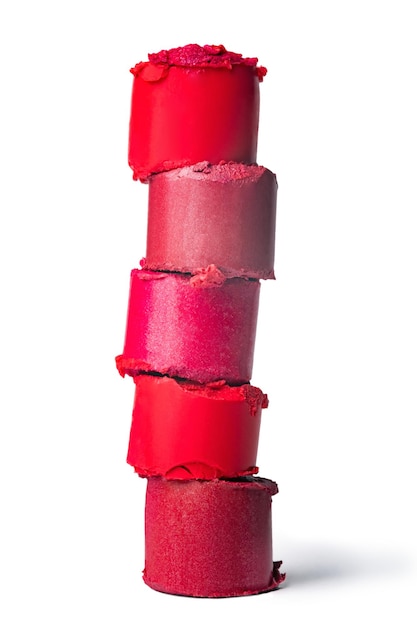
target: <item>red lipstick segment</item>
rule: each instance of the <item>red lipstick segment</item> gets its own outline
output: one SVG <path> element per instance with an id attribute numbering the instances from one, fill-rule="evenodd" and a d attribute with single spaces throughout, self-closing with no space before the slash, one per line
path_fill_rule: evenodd
<path id="1" fill-rule="evenodd" d="M 145 182 L 151 174 L 207 160 L 213 163 L 224 161 L 234 161 L 248 163 L 256 163 L 259 114 L 259 84 L 267 70 L 255 66 L 257 59 L 244 59 L 239 55 L 226 51 L 223 46 L 201 46 L 194 45 L 150 55 L 150 61 L 137 64 L 132 70 L 134 77 L 132 94 L 129 136 L 129 164 L 133 171 L 133 178 Z"/>
<path id="2" fill-rule="evenodd" d="M 223 477 L 233 477 L 257 473 L 256 460 L 262 409 L 268 406 L 267 396 L 259 389 L 250 385 L 231 387 L 222 382 L 209 385 L 203 385 L 159 376 L 141 375 L 134 378 L 136 388 L 127 461 L 141 477 L 158 476 L 173 479 L 203 479 L 208 480 Z"/>

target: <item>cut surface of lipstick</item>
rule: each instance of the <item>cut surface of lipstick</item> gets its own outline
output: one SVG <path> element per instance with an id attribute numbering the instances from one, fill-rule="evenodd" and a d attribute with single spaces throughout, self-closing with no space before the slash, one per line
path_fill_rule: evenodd
<path id="1" fill-rule="evenodd" d="M 159 591 L 174 594 L 201 597 L 224 597 L 250 595 L 276 589 L 286 576 L 279 572 L 280 562 L 273 563 L 271 509 L 272 496 L 277 493 L 277 485 L 272 481 L 261 478 L 248 477 L 234 480 L 188 481 L 174 481 L 161 478 L 148 478 L 145 517 L 145 559 L 144 580 L 147 585 Z"/>
<path id="2" fill-rule="evenodd" d="M 131 283 L 123 354 L 115 358 L 120 375 L 135 375 L 146 372 L 154 372 L 204 383 L 220 380 L 237 385 L 249 382 L 252 374 L 260 285 L 259 281 L 234 278 L 226 280 L 219 278 L 220 284 L 216 282 L 218 276 L 214 270 L 199 280 L 183 274 L 156 272 L 134 269 L 131 273 Z"/>
<path id="3" fill-rule="evenodd" d="M 178 380 L 163 376 L 141 375 L 134 378 L 136 388 L 127 460 L 141 477 L 160 476 L 171 479 L 211 479 L 223 477 L 233 477 L 257 473 L 256 461 L 262 409 L 268 406 L 267 396 L 258 388 L 247 384 L 233 388 L 222 382 L 205 385 Z"/>
<path id="4" fill-rule="evenodd" d="M 266 72 L 265 68 L 257 66 L 257 58 L 244 58 L 239 54 L 229 52 L 222 46 L 201 46 L 191 44 L 180 48 L 149 55 L 149 61 L 138 63 L 131 71 L 134 77 L 133 83 L 129 135 L 129 164 L 133 171 L 133 177 L 145 182 L 151 174 L 207 160 L 213 163 L 231 161 L 256 163 L 259 114 L 259 84 Z"/>
<path id="5" fill-rule="evenodd" d="M 261 279 L 274 278 L 274 258 L 277 184 L 275 175 L 264 167 L 237 163 L 211 165 L 206 161 L 195 165 L 169 171 L 152 176 L 149 181 L 148 221 L 146 258 L 142 264 L 147 269 L 197 273 L 213 263 L 227 277 L 246 277 Z"/>

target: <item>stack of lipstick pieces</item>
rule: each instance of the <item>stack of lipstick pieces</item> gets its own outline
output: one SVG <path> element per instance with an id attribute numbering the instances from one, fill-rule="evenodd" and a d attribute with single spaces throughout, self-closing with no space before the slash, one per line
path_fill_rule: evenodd
<path id="1" fill-rule="evenodd" d="M 194 44 L 149 55 L 149 61 L 140 63 L 131 70 L 134 77 L 130 120 L 129 161 L 135 179 L 149 185 L 146 256 L 131 274 L 124 351 L 115 359 L 121 376 L 130 375 L 136 387 L 127 461 L 146 482 L 144 583 L 159 591 L 197 597 L 243 596 L 276 589 L 286 576 L 279 571 L 280 562 L 273 562 L 271 510 L 272 496 L 278 492 L 276 482 L 254 476 L 258 471 L 256 461 L 262 409 L 268 406 L 268 398 L 251 380 L 261 279 L 273 279 L 277 183 L 274 173 L 256 164 L 259 109 L 259 85 L 267 71 L 253 58 L 245 58 L 220 46 Z"/>

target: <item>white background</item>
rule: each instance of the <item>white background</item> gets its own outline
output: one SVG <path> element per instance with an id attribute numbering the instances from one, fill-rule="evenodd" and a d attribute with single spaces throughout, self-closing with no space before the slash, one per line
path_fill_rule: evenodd
<path id="1" fill-rule="evenodd" d="M 0 619 L 2 626 L 41 624 L 45 626 L 145 624 L 275 624 L 289 625 L 416 624 L 415 456 L 417 319 L 416 271 L 417 195 L 416 3 L 378 0 L 265 2 L 147 2 L 76 0 L 71 2 L 5 1 L 0 12 L 1 94 L 0 136 L 1 252 Z M 258 459 L 261 475 L 278 481 L 281 493 L 273 499 L 274 559 L 283 559 L 288 578 L 280 591 L 255 597 L 220 600 L 198 600 L 159 594 L 142 583 L 144 482 L 125 463 L 133 395 L 132 381 L 118 376 L 113 359 L 122 349 L 130 271 L 145 253 L 147 187 L 133 181 L 127 163 L 127 135 L 132 77 L 129 68 L 152 52 L 189 43 L 223 43 L 228 49 L 258 58 L 269 70 L 262 85 L 258 162 L 277 173 L 279 183 L 275 280 L 262 283 L 253 383 L 269 394 L 270 406 L 264 413 Z"/>

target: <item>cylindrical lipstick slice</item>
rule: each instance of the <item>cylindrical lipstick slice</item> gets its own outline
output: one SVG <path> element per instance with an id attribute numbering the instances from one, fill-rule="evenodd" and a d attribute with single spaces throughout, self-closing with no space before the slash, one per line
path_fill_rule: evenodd
<path id="1" fill-rule="evenodd" d="M 147 375 L 134 377 L 136 388 L 127 460 L 141 477 L 160 476 L 171 479 L 210 479 L 241 476 L 258 472 L 256 461 L 262 409 L 268 406 L 267 396 L 259 389 L 250 385 L 231 387 L 223 383 L 213 383 L 208 385 L 179 381 L 166 377 Z"/>
<path id="2" fill-rule="evenodd" d="M 242 55 L 227 51 L 223 46 L 200 46 L 192 44 L 184 47 L 149 55 L 149 62 L 139 63 L 131 70 L 134 76 L 132 96 L 129 141 L 129 164 L 133 171 L 135 179 L 146 181 L 150 174 L 207 160 L 213 163 L 232 161 L 251 163 L 256 162 L 259 110 L 259 84 L 266 72 L 265 68 L 257 67 L 257 58 L 243 59 Z"/>
<path id="3" fill-rule="evenodd" d="M 213 263 L 225 276 L 248 277 L 259 279 L 274 278 L 274 259 L 277 183 L 275 175 L 265 167 L 235 163 L 211 165 L 206 161 L 195 165 L 174 170 L 152 176 L 149 181 L 148 222 L 146 258 L 143 265 L 146 269 L 197 273 Z"/>
<path id="4" fill-rule="evenodd" d="M 259 281 L 234 278 L 225 280 L 216 273 L 214 268 L 213 273 L 209 273 L 202 278 L 173 273 L 153 272 L 136 269 L 132 271 L 124 350 L 116 360 L 120 375 L 134 375 L 150 371 L 204 383 L 220 380 L 237 385 L 249 382 L 252 372 L 260 287 Z"/>
<path id="5" fill-rule="evenodd" d="M 285 577 L 279 570 L 280 562 L 273 564 L 271 510 L 272 496 L 278 492 L 276 483 L 266 479 L 249 477 L 235 480 L 189 481 L 172 481 L 161 478 L 148 478 L 145 518 L 145 559 L 144 582 L 154 589 L 167 593 L 201 597 L 224 597 L 249 595 L 276 589 Z"/>

